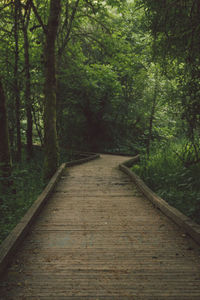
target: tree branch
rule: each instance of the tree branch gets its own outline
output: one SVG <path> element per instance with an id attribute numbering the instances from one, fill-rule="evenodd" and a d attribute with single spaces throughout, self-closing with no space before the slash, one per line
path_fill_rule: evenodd
<path id="1" fill-rule="evenodd" d="M 4 10 L 5 8 L 15 3 L 12 1 L 10 1 L 10 2 L 6 4 L 2 7 L 1 6 L 0 11 Z"/>
<path id="2" fill-rule="evenodd" d="M 110 29 L 102 22 L 96 18 L 88 14 L 81 14 L 83 15 L 79 15 L 79 17 L 86 17 L 93 20 L 94 21 L 99 24 L 105 29 L 108 34 L 111 34 Z"/>
<path id="3" fill-rule="evenodd" d="M 87 0 L 85 0 L 85 1 L 92 10 L 95 15 L 97 11 L 96 10 L 92 2 L 91 2 Z"/>
<path id="4" fill-rule="evenodd" d="M 37 19 L 45 34 L 47 34 L 47 30 L 46 26 L 43 22 L 35 6 L 33 2 L 33 0 L 29 0 L 31 6 L 35 15 L 35 16 Z"/>
<path id="5" fill-rule="evenodd" d="M 72 28 L 73 22 L 78 8 L 79 2 L 81 0 L 76 0 L 76 2 L 73 9 L 70 19 L 69 24 L 67 29 L 67 33 L 64 40 L 62 45 L 58 51 L 59 56 L 61 56 L 69 40 L 70 35 Z M 67 24 L 66 20 L 65 23 Z"/>

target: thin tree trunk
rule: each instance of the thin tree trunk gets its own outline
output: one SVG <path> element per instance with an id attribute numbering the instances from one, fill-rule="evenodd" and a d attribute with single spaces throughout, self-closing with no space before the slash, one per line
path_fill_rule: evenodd
<path id="1" fill-rule="evenodd" d="M 155 78 L 155 83 L 153 99 L 151 110 L 151 112 L 149 122 L 149 131 L 147 141 L 147 157 L 149 158 L 150 153 L 150 149 L 151 145 L 152 137 L 153 123 L 155 115 L 155 111 L 157 102 L 158 84 L 157 73 L 156 71 Z"/>
<path id="2" fill-rule="evenodd" d="M 156 98 L 154 97 L 152 106 L 151 111 L 151 113 L 149 123 L 149 130 L 147 142 L 147 156 L 149 157 L 150 152 L 150 148 L 152 139 L 152 134 L 153 124 L 155 112 L 156 104 Z"/>
<path id="3" fill-rule="evenodd" d="M 37 133 L 38 133 L 38 137 L 39 137 L 42 148 L 44 145 L 43 137 L 42 133 L 42 129 L 40 123 L 40 119 L 39 115 L 37 119 L 36 113 L 34 107 L 34 105 L 32 108 L 33 118 Z"/>
<path id="4" fill-rule="evenodd" d="M 8 123 L 6 105 L 6 101 L 4 92 L 1 80 L 1 77 L 0 79 L 0 176 L 4 178 L 1 182 L 3 183 L 3 186 L 9 187 L 11 184 L 10 175 L 11 177 L 11 162 L 10 147 L 9 142 Z"/>
<path id="5" fill-rule="evenodd" d="M 56 68 L 55 45 L 56 35 L 58 30 L 59 18 L 61 10 L 61 0 L 51 0 L 50 5 L 50 11 L 47 28 L 46 36 L 46 40 L 44 52 L 45 62 L 45 85 L 44 92 L 45 96 L 44 111 L 44 148 L 45 152 L 44 171 L 44 178 L 49 179 L 55 172 L 57 168 L 58 164 L 58 146 L 56 124 Z"/>
<path id="6" fill-rule="evenodd" d="M 26 135 L 27 143 L 27 156 L 29 160 L 32 157 L 33 153 L 33 144 L 32 131 L 33 125 L 32 110 L 31 91 L 31 83 L 30 68 L 29 49 L 29 42 L 28 38 L 27 27 L 29 19 L 28 19 L 27 23 L 23 22 L 23 26 L 24 44 L 24 49 L 25 69 L 25 77 L 26 75 L 25 90 L 26 107 L 27 123 Z"/>
<path id="7" fill-rule="evenodd" d="M 9 124 L 9 137 L 10 143 L 11 155 L 12 157 L 12 150 L 14 149 L 15 141 L 15 123 L 16 118 L 15 113 L 15 105 L 14 101 L 9 101 L 8 108 L 8 110 L 7 108 L 10 123 Z M 10 61 L 9 52 L 9 46 L 7 46 L 6 56 L 5 60 L 6 64 L 6 68 L 5 68 L 7 72 L 5 78 L 9 78 L 10 74 L 10 66 L 9 59 Z M 8 83 L 5 87 L 5 90 L 9 90 L 10 89 L 10 85 L 8 88 Z M 7 94 L 7 100 L 10 98 Z M 13 92 L 12 93 L 13 95 Z"/>
<path id="8" fill-rule="evenodd" d="M 70 16 L 69 13 L 69 1 L 65 1 L 65 18 L 61 31 L 65 33 L 65 35 L 59 48 L 58 47 L 57 58 L 57 77 L 59 77 L 59 73 L 62 67 L 62 58 L 64 51 L 65 50 L 70 39 L 71 34 L 75 17 L 78 10 L 80 0 L 76 0 L 76 2 L 75 2 Z M 60 137 L 62 133 L 63 118 L 63 114 L 62 105 L 60 100 L 60 96 L 59 81 L 56 87 L 57 89 L 56 93 L 57 105 L 56 104 L 57 110 L 57 127 L 58 137 Z"/>
<path id="9" fill-rule="evenodd" d="M 14 86 L 15 104 L 16 124 L 17 144 L 17 154 L 16 158 L 18 162 L 19 161 L 21 160 L 21 134 L 20 115 L 20 98 L 19 87 L 18 78 L 19 72 L 18 72 L 19 52 L 19 46 L 18 27 L 19 8 L 19 4 L 18 1 L 15 1 L 14 23 L 14 30 L 15 50 L 15 56 L 14 75 Z"/>

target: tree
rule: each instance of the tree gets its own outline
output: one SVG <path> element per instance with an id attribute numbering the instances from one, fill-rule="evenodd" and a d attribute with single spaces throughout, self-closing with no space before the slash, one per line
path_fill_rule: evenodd
<path id="1" fill-rule="evenodd" d="M 61 10 L 61 0 L 51 0 L 50 5 L 50 11 L 49 15 L 47 28 L 46 33 L 46 37 L 44 53 L 45 63 L 45 86 L 44 93 L 45 97 L 44 112 L 44 136 L 45 158 L 45 163 L 44 176 L 49 179 L 55 172 L 57 168 L 58 164 L 58 145 L 57 140 L 56 117 L 56 66 L 55 45 L 57 30 L 58 30 L 59 18 Z"/>
<path id="2" fill-rule="evenodd" d="M 32 0 L 31 4 L 36 17 L 43 29 L 45 34 L 44 57 L 44 73 L 45 77 L 44 92 L 44 147 L 45 152 L 44 171 L 44 175 L 45 179 L 50 179 L 55 172 L 57 168 L 58 164 L 58 144 L 57 140 L 56 117 L 56 65 L 55 44 L 61 10 L 61 0 L 51 0 L 47 26 L 43 24 L 42 20 L 37 11 Z"/>
<path id="3" fill-rule="evenodd" d="M 161 57 L 163 60 L 163 68 L 165 72 L 169 64 L 177 69 L 176 77 L 179 84 L 179 93 L 181 97 L 183 111 L 182 114 L 182 118 L 187 121 L 188 128 L 187 132 L 187 136 L 193 141 L 200 125 L 200 119 L 199 115 L 200 107 L 199 101 L 200 87 L 200 83 L 199 79 L 200 75 L 200 28 L 199 24 L 200 4 L 199 0 L 178 0 L 172 1 L 168 0 L 164 1 L 158 1 L 138 0 L 137 3 L 144 5 L 147 17 L 146 22 L 154 37 L 155 41 L 153 49 L 154 49 L 154 57 L 157 61 Z"/>
<path id="4" fill-rule="evenodd" d="M 149 123 L 148 133 L 147 142 L 147 154 L 148 158 L 149 158 L 151 142 L 152 142 L 152 138 L 153 124 L 155 116 L 155 112 L 157 103 L 158 91 L 158 72 L 156 69 L 155 74 L 155 83 L 153 95 L 151 110 L 150 114 Z"/>
<path id="5" fill-rule="evenodd" d="M 33 153 L 33 139 L 32 135 L 33 123 L 32 110 L 31 89 L 31 83 L 30 66 L 29 41 L 28 32 L 28 28 L 30 20 L 30 12 L 31 12 L 29 3 L 28 1 L 27 6 L 23 7 L 20 7 L 20 17 L 22 25 L 22 28 L 24 40 L 24 58 L 25 78 L 25 103 L 26 109 L 27 123 L 26 134 L 27 152 L 27 156 L 29 160 L 32 157 Z M 21 12 L 24 7 L 24 14 Z"/>
<path id="6" fill-rule="evenodd" d="M 136 10 L 133 4 L 127 4 L 120 8 L 120 15 L 113 9 L 104 3 L 90 2 L 83 6 L 84 1 L 80 1 L 76 16 L 73 21 L 73 25 L 66 49 L 63 53 L 61 61 L 61 67 L 59 71 L 59 104 L 59 135 L 61 142 L 66 148 L 68 140 L 72 146 L 85 149 L 115 149 L 129 145 L 131 147 L 140 136 L 144 133 L 145 127 L 145 123 L 143 109 L 144 104 L 143 97 L 144 91 L 148 77 L 147 73 L 150 48 L 149 43 L 149 34 L 144 33 L 140 22 L 143 11 Z M 74 6 L 70 7 L 71 12 Z"/>
<path id="7" fill-rule="evenodd" d="M 20 2 L 21 1 L 17 0 L 14 3 L 14 32 L 15 50 L 15 54 L 14 73 L 14 88 L 15 108 L 16 124 L 17 144 L 17 154 L 16 156 L 18 161 L 22 160 L 21 159 L 21 147 L 22 149 L 21 140 L 21 134 L 20 115 L 20 98 L 19 79 L 19 18 L 20 6 Z"/>
<path id="8" fill-rule="evenodd" d="M 11 160 L 10 149 L 9 140 L 8 125 L 7 112 L 6 105 L 6 101 L 4 92 L 1 77 L 0 79 L 0 142 L 0 176 L 4 178 L 3 179 L 2 181 L 3 185 L 7 187 L 10 186 L 11 182 L 10 178 L 11 174 Z"/>

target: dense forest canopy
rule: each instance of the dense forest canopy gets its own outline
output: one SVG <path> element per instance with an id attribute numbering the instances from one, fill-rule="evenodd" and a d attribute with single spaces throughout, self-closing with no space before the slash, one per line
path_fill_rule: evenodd
<path id="1" fill-rule="evenodd" d="M 16 195 L 18 190 L 14 180 L 20 177 L 16 174 L 27 169 L 25 161 L 31 165 L 37 156 L 36 149 L 42 149 L 41 158 L 44 162 L 40 170 L 45 180 L 51 178 L 63 158 L 65 160 L 75 151 L 143 153 L 149 161 L 157 150 L 164 151 L 169 148 L 170 143 L 176 146 L 171 151 L 175 160 L 192 173 L 190 177 L 196 176 L 200 160 L 199 141 L 200 113 L 200 29 L 199 22 L 200 0 L 167 0 L 163 1 L 133 0 L 104 0 L 0 0 L 0 105 L 1 109 L 0 120 L 0 165 L 2 190 L 10 190 Z M 199 195 L 195 193 L 195 214 L 199 207 Z M 5 210 L 8 209 L 2 196 L 1 202 Z"/>

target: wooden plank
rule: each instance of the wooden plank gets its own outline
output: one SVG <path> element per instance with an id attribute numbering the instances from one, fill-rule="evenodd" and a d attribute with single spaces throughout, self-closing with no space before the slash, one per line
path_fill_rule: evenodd
<path id="1" fill-rule="evenodd" d="M 2 274 L 7 266 L 10 262 L 11 258 L 15 252 L 17 248 L 27 233 L 29 231 L 30 227 L 37 217 L 39 213 L 48 200 L 48 198 L 52 192 L 66 167 L 72 166 L 84 163 L 95 159 L 101 157 L 97 154 L 90 154 L 92 155 L 86 157 L 86 158 L 62 164 L 57 171 L 50 180 L 46 187 L 33 204 L 30 208 L 25 215 L 8 236 L 3 242 L 0 246 L 0 275 Z"/>
<path id="2" fill-rule="evenodd" d="M 46 187 L 25 215 L 3 242 L 0 247 L 0 275 L 2 274 L 10 261 L 10 259 L 16 250 L 18 246 L 23 239 L 27 233 L 31 225 L 39 213 L 42 208 L 45 204 L 48 198 L 56 184 L 63 171 L 65 168 L 65 164 L 62 164 L 58 170 L 51 179 Z"/>
<path id="3" fill-rule="evenodd" d="M 130 177 L 144 195 L 148 199 L 167 216 L 171 219 L 178 225 L 185 230 L 185 232 L 189 234 L 196 242 L 200 244 L 200 225 L 197 224 L 178 210 L 170 205 L 164 200 L 154 193 L 135 173 L 128 168 L 128 166 L 130 167 L 134 162 L 138 161 L 138 157 L 136 157 L 136 160 L 132 159 L 127 161 L 119 166 L 120 169 Z"/>
<path id="4" fill-rule="evenodd" d="M 197 244 L 149 201 L 139 192 L 126 175 L 119 171 L 117 166 L 124 161 L 124 157 L 103 155 L 102 158 L 69 169 L 66 174 L 62 175 L 60 180 L 18 251 L 13 262 L 4 275 L 0 284 L 0 300 L 36 300 L 85 299 L 89 300 L 104 299 L 125 300 L 129 299 L 156 300 L 185 299 L 189 300 L 200 299 L 200 250 Z"/>

